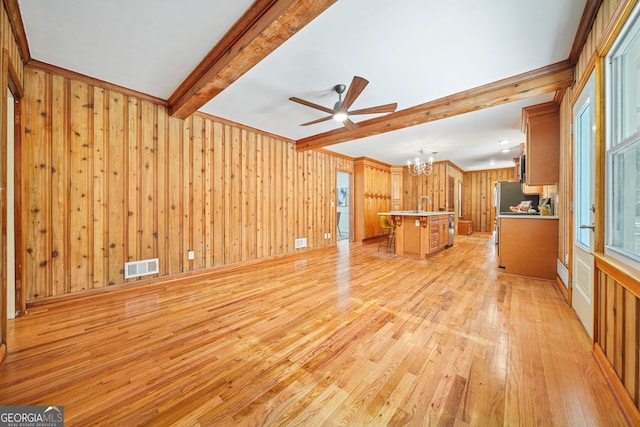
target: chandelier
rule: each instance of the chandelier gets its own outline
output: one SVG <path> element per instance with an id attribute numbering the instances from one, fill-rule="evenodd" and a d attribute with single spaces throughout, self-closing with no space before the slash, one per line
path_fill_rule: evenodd
<path id="1" fill-rule="evenodd" d="M 415 162 L 411 165 L 411 161 L 407 161 L 407 165 L 408 169 L 410 175 L 415 176 L 424 175 L 426 176 L 431 174 L 433 170 L 433 163 L 434 157 L 437 153 L 432 151 L 432 156 L 427 159 L 423 150 L 421 149 L 418 151 L 419 155 L 415 160 Z"/>

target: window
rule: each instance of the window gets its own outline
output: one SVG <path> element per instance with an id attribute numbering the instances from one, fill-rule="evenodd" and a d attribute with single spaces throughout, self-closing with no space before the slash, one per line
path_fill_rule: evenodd
<path id="1" fill-rule="evenodd" d="M 591 100 L 588 100 L 576 116 L 576 130 L 575 134 L 576 140 L 576 175 L 575 183 L 576 189 L 575 205 L 576 222 L 575 237 L 576 243 L 583 247 L 586 251 L 590 251 L 592 247 L 591 241 L 592 233 L 590 229 L 586 228 L 581 228 L 580 225 L 590 225 L 592 221 L 591 216 L 592 193 L 591 188 L 592 183 L 591 176 L 592 154 L 591 104 Z"/>
<path id="2" fill-rule="evenodd" d="M 636 7 L 619 36 L 608 57 L 607 82 L 607 144 L 606 163 L 607 209 L 605 217 L 605 239 L 606 245 L 605 252 L 636 268 L 640 268 L 640 25 L 639 14 L 640 8 Z"/>

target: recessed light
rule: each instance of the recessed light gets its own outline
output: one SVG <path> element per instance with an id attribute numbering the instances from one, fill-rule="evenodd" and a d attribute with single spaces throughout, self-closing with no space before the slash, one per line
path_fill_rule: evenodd
<path id="1" fill-rule="evenodd" d="M 489 165 L 493 165 L 491 166 L 495 165 L 495 160 L 494 162 L 493 160 L 489 162 Z"/>
<path id="2" fill-rule="evenodd" d="M 509 143 L 509 140 L 507 139 L 502 139 L 504 140 L 499 140 L 498 143 L 501 144 L 505 144 Z"/>
<path id="3" fill-rule="evenodd" d="M 510 150 L 509 148 L 505 148 L 501 150 L 501 152 L 506 153 L 510 151 Z"/>

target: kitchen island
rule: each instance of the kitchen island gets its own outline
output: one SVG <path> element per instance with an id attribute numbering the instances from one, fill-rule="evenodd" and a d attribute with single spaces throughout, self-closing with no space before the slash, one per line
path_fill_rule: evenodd
<path id="1" fill-rule="evenodd" d="M 425 258 L 435 253 L 440 251 L 449 245 L 449 217 L 454 212 L 449 212 L 437 211 L 439 212 L 413 210 L 415 211 L 400 211 L 378 212 L 378 215 L 385 215 L 391 223 L 395 225 L 396 241 L 396 254 L 402 256 L 417 258 Z"/>
<path id="2" fill-rule="evenodd" d="M 497 233 L 498 265 L 505 273 L 548 280 L 555 280 L 556 276 L 558 248 L 558 216 L 528 215 L 499 215 L 497 219 L 498 228 Z"/>

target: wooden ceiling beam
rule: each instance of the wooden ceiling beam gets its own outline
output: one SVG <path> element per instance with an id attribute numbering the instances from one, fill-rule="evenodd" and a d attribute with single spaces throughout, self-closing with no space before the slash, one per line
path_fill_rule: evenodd
<path id="1" fill-rule="evenodd" d="M 392 131 L 507 103 L 546 93 L 550 93 L 570 87 L 574 80 L 574 66 L 567 60 L 555 64 L 464 91 L 380 117 L 360 122 L 357 129 L 351 131 L 341 128 L 305 138 L 296 141 L 296 150 L 302 150 L 315 149 Z"/>
<path id="2" fill-rule="evenodd" d="M 335 2 L 337 0 L 316 0 L 312 1 L 294 0 L 256 0 L 253 4 L 225 35 L 170 97 L 169 102 L 171 115 L 183 119 L 189 116 L 230 85 Z"/>

